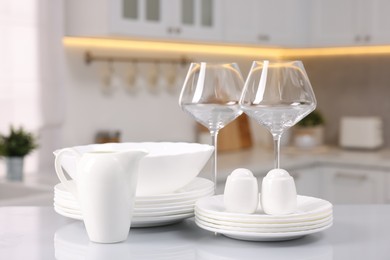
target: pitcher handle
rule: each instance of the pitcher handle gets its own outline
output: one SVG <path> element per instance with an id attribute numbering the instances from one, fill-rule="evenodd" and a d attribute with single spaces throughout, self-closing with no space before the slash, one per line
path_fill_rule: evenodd
<path id="1" fill-rule="evenodd" d="M 66 148 L 61 150 L 56 154 L 55 159 L 55 170 L 58 177 L 61 182 L 69 192 L 71 192 L 76 198 L 78 197 L 77 190 L 75 185 L 72 185 L 68 182 L 72 179 L 67 179 L 65 174 L 62 168 L 61 163 L 63 155 L 69 153 L 74 155 L 78 158 L 81 156 L 80 153 L 75 150 L 71 148 Z"/>

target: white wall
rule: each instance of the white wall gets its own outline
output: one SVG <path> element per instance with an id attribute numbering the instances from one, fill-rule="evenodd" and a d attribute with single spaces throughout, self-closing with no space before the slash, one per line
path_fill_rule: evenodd
<path id="1" fill-rule="evenodd" d="M 6 0 L 0 2 L 0 128 L 2 134 L 8 135 L 10 125 L 17 127 L 21 126 L 38 137 L 39 148 L 26 157 L 25 173 L 37 172 L 52 166 L 52 151 L 60 137 L 59 127 L 62 121 L 61 114 L 61 102 L 59 98 L 62 88 L 62 82 L 61 78 L 63 71 L 62 32 L 62 1 L 45 0 L 19 1 Z M 5 173 L 3 161 L 0 161 L 0 174 Z"/>
<path id="2" fill-rule="evenodd" d="M 98 130 L 120 130 L 122 134 L 122 141 L 195 141 L 194 121 L 179 108 L 178 99 L 183 75 L 187 68 L 177 68 L 178 73 L 176 89 L 173 93 L 167 91 L 167 84 L 162 75 L 155 92 L 151 91 L 147 78 L 150 68 L 148 64 L 137 64 L 137 81 L 135 85 L 137 89 L 136 93 L 130 93 L 125 89 L 128 85 L 126 81 L 127 71 L 133 66 L 128 63 L 113 63 L 115 77 L 114 88 L 111 94 L 105 94 L 102 79 L 108 65 L 104 62 L 97 62 L 87 66 L 83 60 L 85 48 L 65 48 L 66 64 L 65 100 L 66 99 L 65 119 L 63 123 L 63 146 L 85 144 L 94 142 L 94 136 Z M 114 55 L 131 56 L 131 53 L 114 51 Z M 159 70 L 164 71 L 168 66 L 161 65 Z M 94 53 L 100 54 L 95 49 Z"/>
<path id="3" fill-rule="evenodd" d="M 108 95 L 103 91 L 102 77 L 107 71 L 107 62 L 95 62 L 89 65 L 84 63 L 84 54 L 87 49 L 91 51 L 96 55 L 107 55 L 133 57 L 173 57 L 168 53 L 141 53 L 137 52 L 67 46 L 65 50 L 66 76 L 64 97 L 66 105 L 65 119 L 63 123 L 62 142 L 63 147 L 92 143 L 97 130 L 120 130 L 122 134 L 122 141 L 133 141 L 137 142 L 150 141 L 181 141 L 192 142 L 196 141 L 195 121 L 181 110 L 178 104 L 179 92 L 189 65 L 177 68 L 177 78 L 176 87 L 173 93 L 167 91 L 167 84 L 164 78 L 164 73 L 169 67 L 165 64 L 158 67 L 161 73 L 156 93 L 151 90 L 151 84 L 147 81 L 151 69 L 150 64 L 137 64 L 138 78 L 136 86 L 138 90 L 135 94 L 126 92 L 127 83 L 126 78 L 128 71 L 133 65 L 129 63 L 113 63 L 114 72 L 117 77 L 112 93 Z M 232 55 L 231 56 L 217 57 L 207 56 L 187 57 L 193 61 L 205 61 L 238 62 L 245 79 L 252 61 L 248 59 L 238 59 Z M 269 142 L 270 135 L 256 123 L 252 122 L 253 134 L 256 143 Z"/>

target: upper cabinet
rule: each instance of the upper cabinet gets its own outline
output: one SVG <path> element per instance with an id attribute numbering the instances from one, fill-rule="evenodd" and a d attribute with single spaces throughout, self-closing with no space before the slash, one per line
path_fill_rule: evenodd
<path id="1" fill-rule="evenodd" d="M 386 0 L 373 0 L 369 1 L 363 0 L 312 0 L 311 5 L 311 27 L 310 40 L 309 44 L 312 46 L 340 46 L 363 45 L 367 45 L 390 44 L 390 31 L 388 28 L 390 24 L 390 16 L 387 14 L 390 9 L 390 1 Z"/>
<path id="2" fill-rule="evenodd" d="M 225 40 L 229 42 L 242 43 L 249 43 L 263 45 L 301 47 L 307 43 L 308 31 L 307 21 L 309 17 L 309 7 L 306 0 L 250 0 L 225 0 L 225 23 L 224 21 Z"/>
<path id="3" fill-rule="evenodd" d="M 65 2 L 67 15 L 66 26 L 67 35 L 78 36 L 124 36 L 139 37 L 162 38 L 185 39 L 209 41 L 220 40 L 222 37 L 222 0 L 112 0 L 98 1 L 86 0 L 80 1 L 70 0 Z"/>
<path id="4" fill-rule="evenodd" d="M 373 0 L 369 1 L 364 1 L 371 6 L 370 10 L 371 15 L 369 15 L 368 30 L 369 31 L 368 38 L 370 44 L 376 44 L 374 45 L 383 44 L 390 44 L 390 17 L 389 13 L 390 7 L 390 1 L 386 0 Z"/>
<path id="5" fill-rule="evenodd" d="M 68 36 L 92 36 L 97 37 L 118 36 L 157 39 L 190 40 L 209 42 L 222 42 L 246 44 L 254 44 L 262 46 L 301 47 L 316 47 L 390 44 L 390 16 L 388 12 L 390 5 L 390 0 L 239 0 L 83 0 L 64 0 L 66 15 L 66 31 Z"/>

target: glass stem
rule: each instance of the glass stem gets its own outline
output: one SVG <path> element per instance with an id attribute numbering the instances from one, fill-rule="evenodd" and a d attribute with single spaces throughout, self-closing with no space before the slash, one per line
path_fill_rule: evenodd
<path id="1" fill-rule="evenodd" d="M 217 140 L 218 134 L 218 130 L 214 130 L 216 131 L 210 131 L 210 132 L 212 139 L 212 146 L 214 146 L 214 156 L 212 166 L 213 164 L 212 171 L 212 176 L 214 184 L 214 194 L 216 194 L 217 190 L 217 147 L 218 149 L 217 144 L 218 144 Z"/>
<path id="2" fill-rule="evenodd" d="M 281 134 L 273 134 L 274 146 L 274 167 L 277 169 L 281 168 L 280 167 L 280 146 Z"/>

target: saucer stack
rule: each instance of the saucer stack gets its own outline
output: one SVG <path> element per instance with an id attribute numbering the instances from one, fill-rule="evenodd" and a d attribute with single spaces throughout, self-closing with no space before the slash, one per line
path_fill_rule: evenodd
<path id="1" fill-rule="evenodd" d="M 214 195 L 214 183 L 206 179 L 197 177 L 190 183 L 184 187 L 171 193 L 151 196 L 137 196 L 133 213 L 131 227 L 148 227 L 165 225 L 175 223 L 187 218 L 194 216 L 194 205 L 197 200 L 204 197 L 208 197 Z M 59 214 L 74 219 L 83 220 L 81 208 L 78 200 L 70 192 L 66 190 L 63 184 L 59 183 L 54 188 L 54 210 Z M 75 185 L 73 181 L 68 181 L 71 185 Z"/>
<path id="2" fill-rule="evenodd" d="M 195 220 L 197 225 L 204 229 L 236 239 L 252 241 L 278 241 L 294 239 L 306 235 L 322 231 L 332 226 L 333 220 L 333 207 L 330 202 L 318 198 L 303 196 L 297 196 L 298 207 L 295 213 L 286 215 L 268 215 L 263 212 L 260 206 L 254 214 L 244 214 L 227 212 L 224 206 L 223 195 L 211 196 L 197 201 L 195 207 Z"/>

